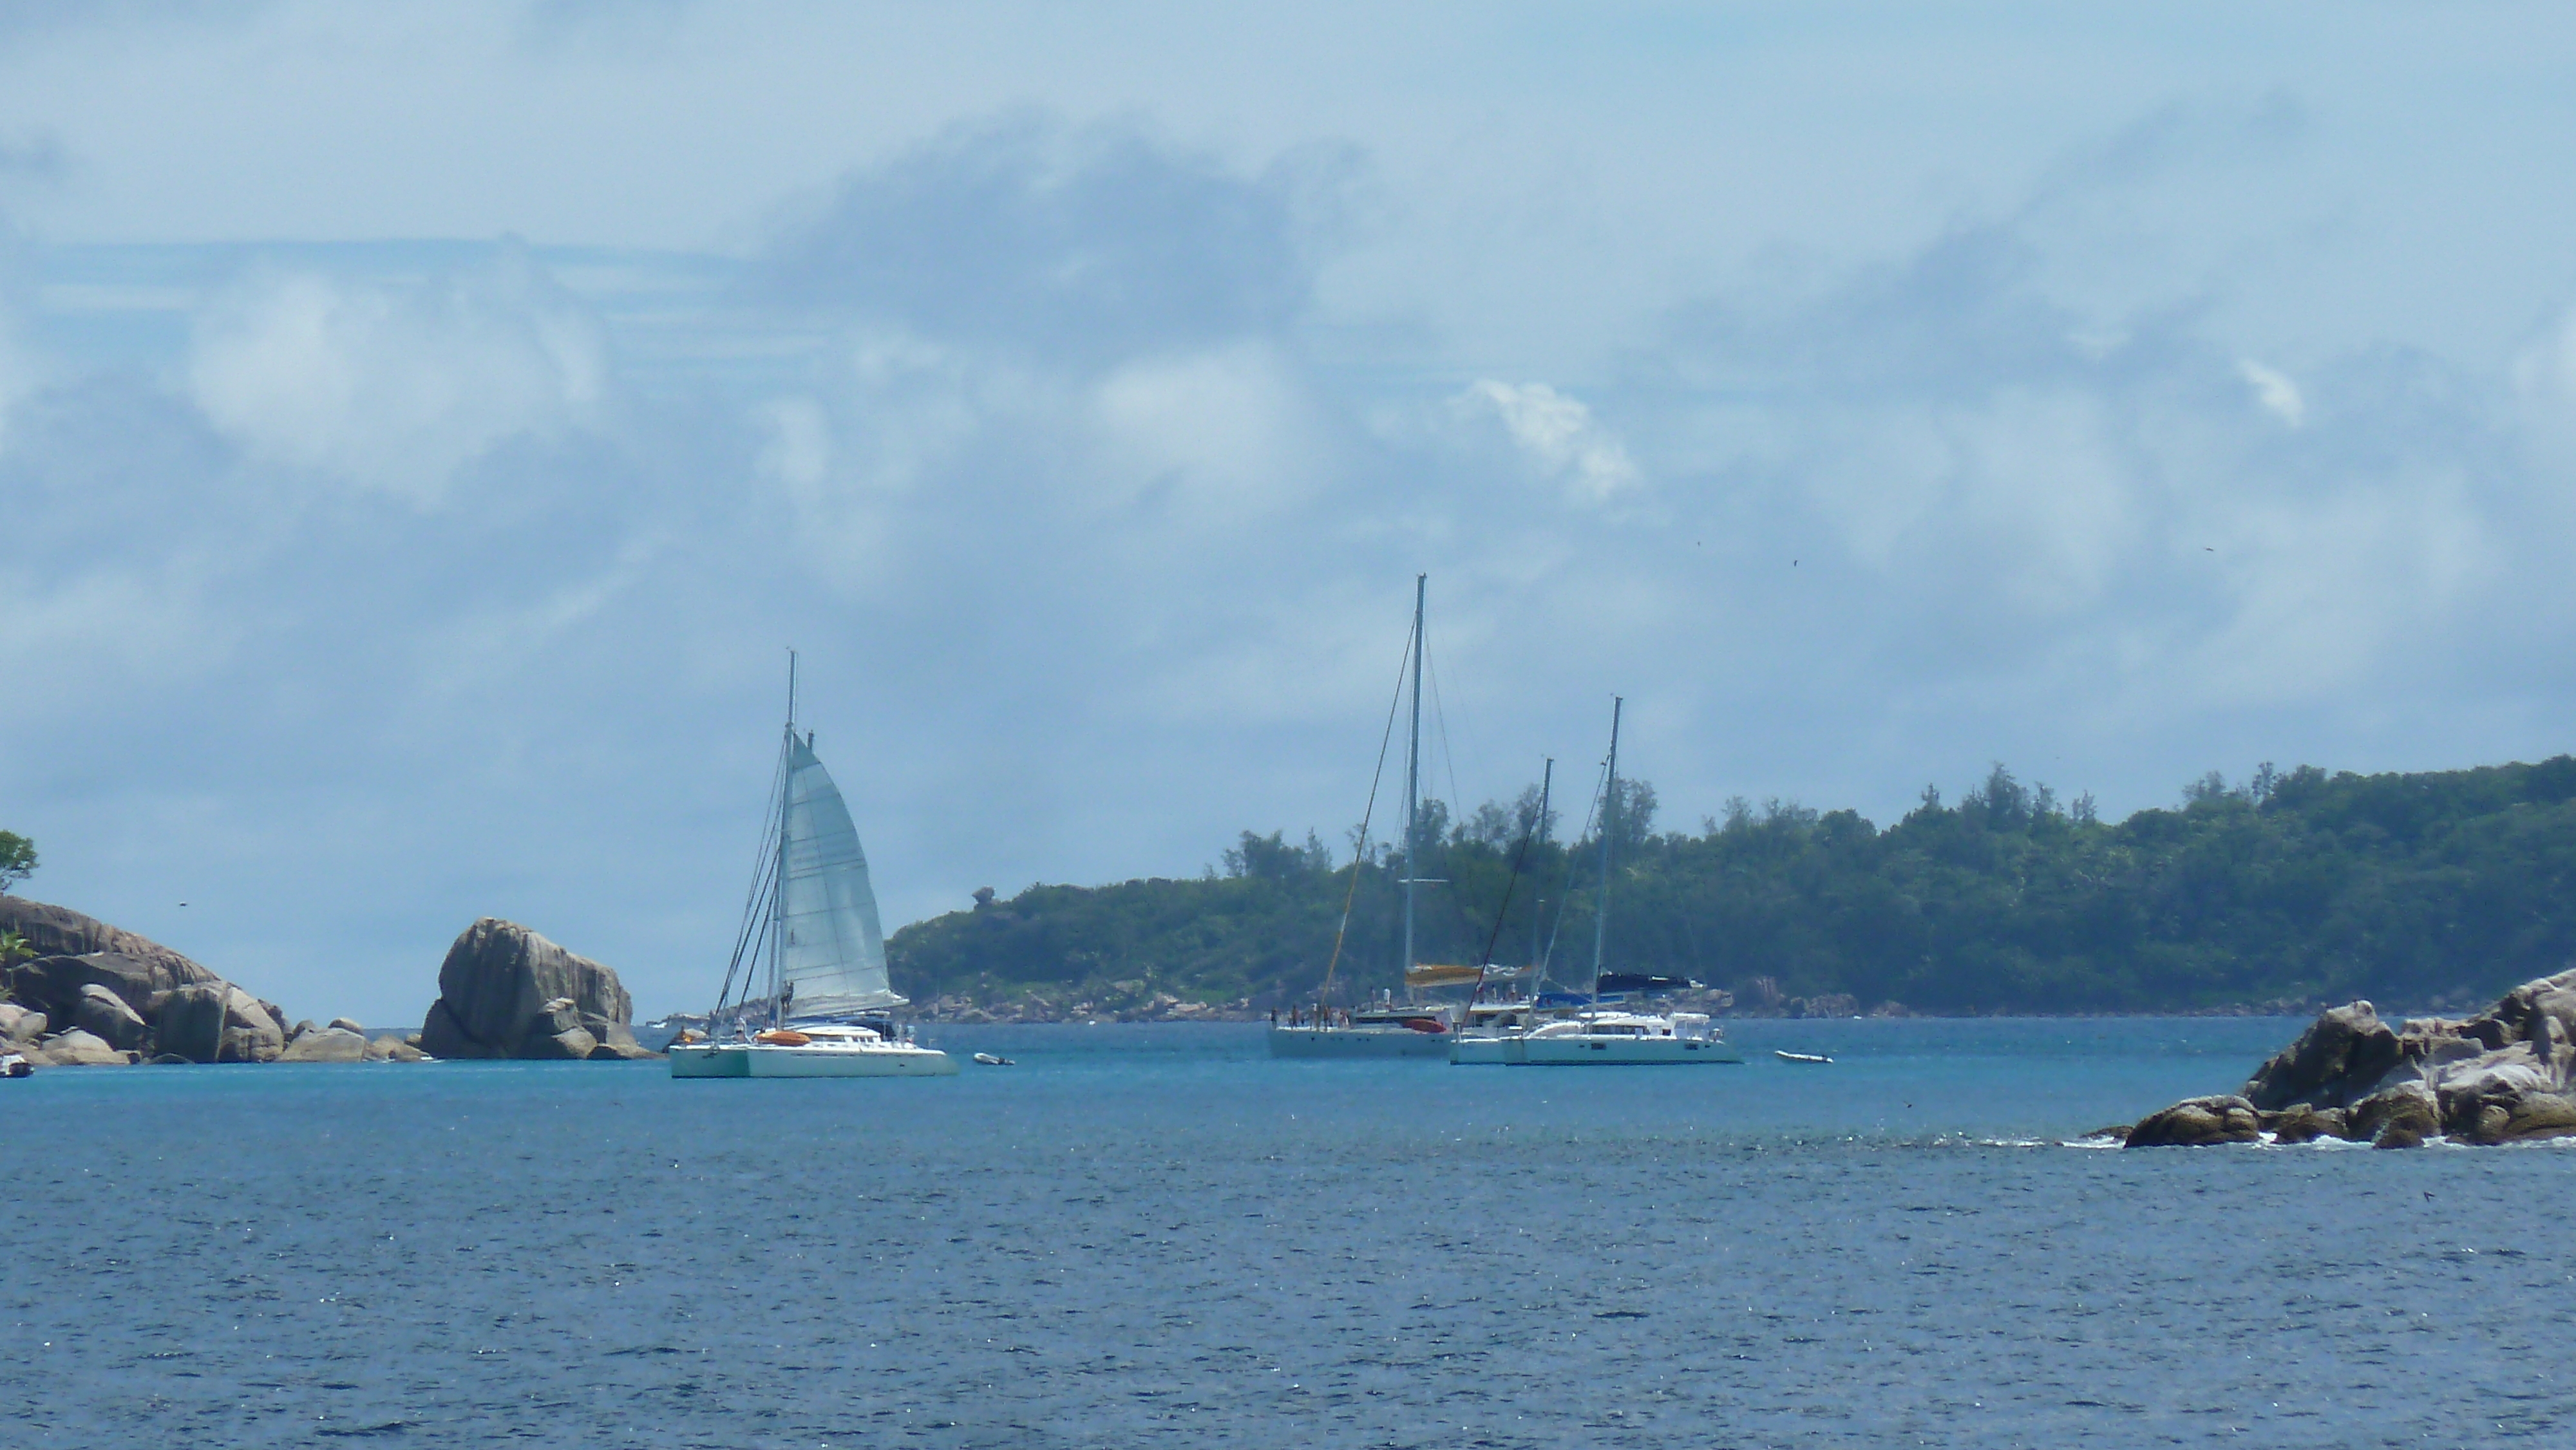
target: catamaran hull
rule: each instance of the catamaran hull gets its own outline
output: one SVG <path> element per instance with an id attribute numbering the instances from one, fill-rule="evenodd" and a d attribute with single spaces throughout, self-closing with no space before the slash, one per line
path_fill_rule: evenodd
<path id="1" fill-rule="evenodd" d="M 1580 1038 L 1514 1038 L 1461 1038 L 1454 1044 L 1451 1056 L 1452 1065 L 1544 1065 L 1577 1066 L 1741 1064 L 1744 1060 L 1738 1051 L 1726 1042 L 1668 1038 L 1592 1040 Z"/>
<path id="2" fill-rule="evenodd" d="M 955 1075 L 959 1069 L 945 1052 L 915 1047 L 836 1048 L 730 1044 L 678 1046 L 669 1051 L 672 1077 L 841 1078 L 921 1077 Z"/>
<path id="3" fill-rule="evenodd" d="M 746 1047 L 697 1043 L 693 1045 L 672 1045 L 666 1051 L 673 1078 L 741 1077 L 749 1076 L 749 1060 Z"/>
<path id="4" fill-rule="evenodd" d="M 1407 1028 L 1381 1028 L 1299 1027 L 1272 1027 L 1267 1036 L 1272 1057 L 1333 1059 L 1388 1058 L 1442 1059 L 1449 1055 L 1452 1033 L 1425 1033 Z"/>

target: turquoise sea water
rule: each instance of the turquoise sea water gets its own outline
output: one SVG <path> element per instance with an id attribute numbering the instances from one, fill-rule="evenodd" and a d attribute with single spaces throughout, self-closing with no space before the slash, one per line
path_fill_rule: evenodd
<path id="1" fill-rule="evenodd" d="M 1257 1027 L 1129 1026 L 933 1030 L 939 1046 L 1009 1053 L 1020 1065 L 916 1082 L 670 1081 L 657 1063 L 53 1070 L 0 1088 L 8 1228 L 0 1291 L 0 1445 L 686 1445 L 690 1446 L 2441 1445 L 2565 1441 L 2576 1407 L 2565 1351 L 2576 1325 L 2575 1153 L 2549 1148 L 2379 1153 L 2344 1147 L 2113 1152 L 2060 1141 L 2195 1092 L 2229 1089 L 2300 1023 L 2209 1020 L 1741 1022 L 1732 1031 L 1758 1059 L 1740 1068 L 1561 1070 L 1269 1061 Z M 1780 1065 L 1771 1048 L 1834 1053 L 1832 1067 Z"/>

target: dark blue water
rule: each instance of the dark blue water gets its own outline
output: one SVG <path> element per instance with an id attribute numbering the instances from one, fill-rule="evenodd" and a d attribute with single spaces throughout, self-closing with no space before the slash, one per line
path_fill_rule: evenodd
<path id="1" fill-rule="evenodd" d="M 2193 1092 L 2229 1089 L 2298 1023 L 2204 1021 L 1743 1023 L 1735 1034 L 1765 1058 L 1740 1068 L 1561 1070 L 1268 1061 L 1254 1027 L 952 1028 L 942 1046 L 1009 1052 L 1021 1065 L 926 1082 L 671 1082 L 657 1063 L 53 1070 L 0 1088 L 0 1180 L 9 1212 L 0 1285 L 0 1444 L 431 1445 L 847 1446 L 2288 1445 L 2566 1444 L 2576 1425 L 2567 1349 L 2576 1339 L 2576 1154 L 2547 1148 L 2379 1153 L 2345 1147 L 2116 1152 L 2057 1142 Z M 1835 1053 L 1830 1068 L 1768 1061 L 1773 1046 Z"/>

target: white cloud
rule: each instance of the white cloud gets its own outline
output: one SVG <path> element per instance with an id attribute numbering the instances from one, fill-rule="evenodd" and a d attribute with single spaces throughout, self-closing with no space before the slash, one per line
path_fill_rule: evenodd
<path id="1" fill-rule="evenodd" d="M 1641 475 L 1621 440 L 1598 423 L 1588 405 L 1543 383 L 1512 384 L 1486 378 L 1473 384 L 1454 402 L 1467 409 L 1486 411 L 1499 420 L 1512 443 L 1543 475 L 1563 481 L 1568 495 L 1578 503 L 1606 504 L 1639 484 Z"/>
<path id="2" fill-rule="evenodd" d="M 2281 372 L 2248 357 L 2237 362 L 2238 374 L 2252 390 L 2257 401 L 2292 428 L 2301 427 L 2306 418 L 2306 405 L 2301 391 L 2293 380 Z"/>
<path id="3" fill-rule="evenodd" d="M 405 286 L 305 271 L 264 270 L 239 283 L 200 316 L 188 369 L 191 395 L 212 422 L 261 460 L 321 472 L 425 506 L 441 500 L 455 474 L 507 439 L 554 436 L 598 424 L 609 400 L 608 346 L 599 323 L 514 246 L 504 248 L 486 264 Z"/>

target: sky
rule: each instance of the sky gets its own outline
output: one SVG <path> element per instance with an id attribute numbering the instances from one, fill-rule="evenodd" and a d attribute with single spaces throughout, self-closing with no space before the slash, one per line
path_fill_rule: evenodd
<path id="1" fill-rule="evenodd" d="M 2446 769 L 2568 751 L 2576 622 L 2576 10 L 2544 5 L 1535 5 L 301 4 L 0 4 L 0 820 L 43 853 L 27 892 L 145 932 L 308 1017 L 416 1020 L 450 939 L 480 915 L 507 916 L 618 968 L 646 1016 L 711 997 L 743 903 L 796 649 L 800 715 L 851 803 L 890 926 L 962 907 L 976 888 L 1200 873 L 1246 828 L 1343 842 L 1366 802 L 1419 573 L 1428 575 L 1436 722 L 1430 792 L 1470 804 L 1594 772 L 1623 695 L 1622 768 L 1655 784 L 1666 828 L 1695 829 L 1738 796 L 1899 818 L 1930 784 L 1955 797 L 1997 762 L 2116 818 L 2266 761 L 2360 771 Z"/>

